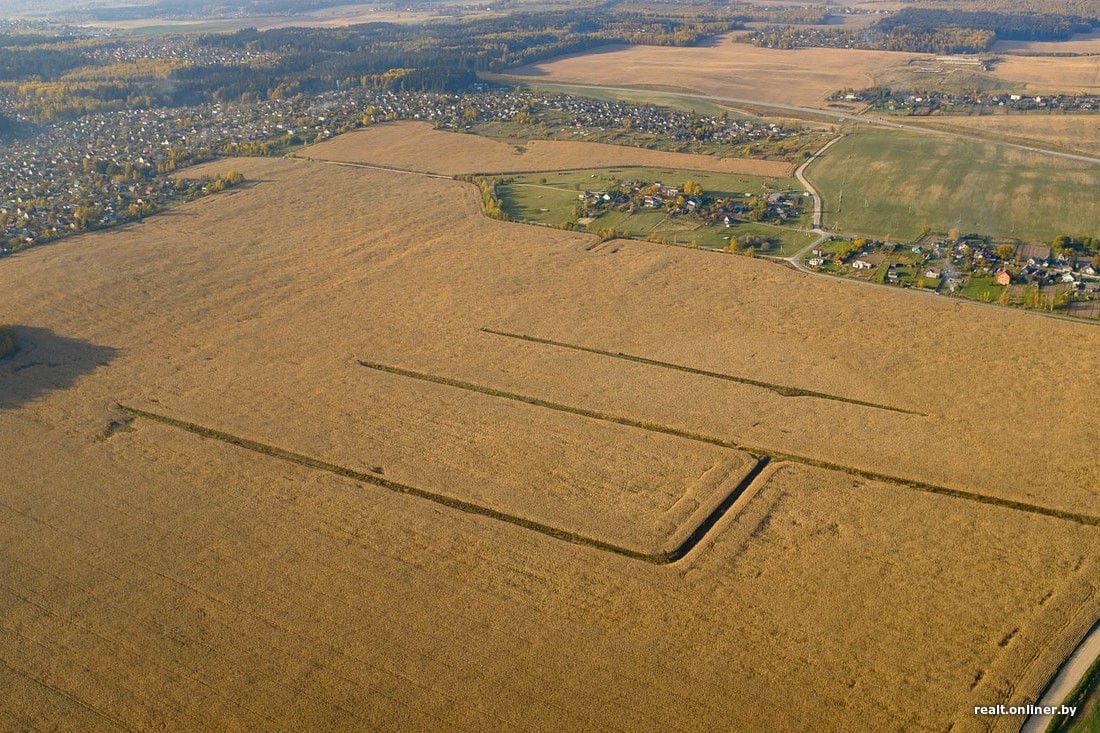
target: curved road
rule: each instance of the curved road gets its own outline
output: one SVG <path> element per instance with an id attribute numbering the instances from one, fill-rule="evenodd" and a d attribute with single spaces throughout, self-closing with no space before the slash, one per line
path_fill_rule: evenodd
<path id="1" fill-rule="evenodd" d="M 843 138 L 843 133 L 830 140 L 795 170 L 794 174 L 796 178 L 811 195 L 814 202 L 814 206 L 812 222 L 813 227 L 812 232 L 818 235 L 816 239 L 790 257 L 785 259 L 796 269 L 805 272 L 811 272 L 801 265 L 802 257 L 830 236 L 823 228 L 823 215 L 824 201 L 822 196 L 805 177 L 804 173 L 808 166 L 822 155 L 829 148 Z"/>

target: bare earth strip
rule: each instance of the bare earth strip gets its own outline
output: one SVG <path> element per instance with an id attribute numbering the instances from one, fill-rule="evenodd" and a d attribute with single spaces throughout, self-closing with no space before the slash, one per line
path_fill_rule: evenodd
<path id="1" fill-rule="evenodd" d="M 32 250 L 0 262 L 0 311 L 20 329 L 20 351 L 0 366 L 0 681 L 19 694 L 0 697 L 0 712 L 16 729 L 385 730 L 1015 730 L 1021 720 L 973 718 L 973 705 L 1032 702 L 1100 613 L 1099 529 L 1061 518 L 904 488 L 850 473 L 773 461 L 682 562 L 660 567 L 405 494 L 365 490 L 361 482 L 145 419 L 128 422 L 118 403 L 200 424 L 399 482 L 521 505 L 563 522 L 607 525 L 605 538 L 660 528 L 658 518 L 698 516 L 680 501 L 696 483 L 700 504 L 721 482 L 701 474 L 727 450 L 694 450 L 675 435 L 660 436 L 361 368 L 360 358 L 742 444 L 1080 515 L 1100 515 L 1100 470 L 1090 452 L 1099 428 L 1093 397 L 1100 368 L 1100 329 L 813 277 L 760 261 L 638 242 L 613 242 L 589 252 L 590 236 L 485 219 L 476 188 L 461 182 L 297 160 L 253 159 L 206 166 L 241 169 L 250 183 L 131 226 Z M 792 399 L 758 386 L 483 333 L 483 326 L 922 412 L 915 416 L 829 400 Z M 601 474 L 650 479 L 603 494 L 581 479 Z M 650 528 L 617 523 L 630 511 L 651 516 Z M 422 166 L 439 153 L 425 146 Z"/>
<path id="2" fill-rule="evenodd" d="M 776 177 L 790 176 L 793 165 L 779 161 L 718 157 L 641 149 L 609 144 L 537 140 L 526 143 L 522 148 L 484 137 L 437 131 L 428 123 L 409 122 L 377 125 L 309 147 L 301 155 L 312 159 L 367 164 L 447 175 L 482 173 L 528 172 L 623 166 L 653 166 Z"/>

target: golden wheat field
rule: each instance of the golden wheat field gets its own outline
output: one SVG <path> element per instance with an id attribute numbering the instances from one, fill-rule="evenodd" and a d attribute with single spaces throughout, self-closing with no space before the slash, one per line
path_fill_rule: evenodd
<path id="1" fill-rule="evenodd" d="M 1058 148 L 1100 156 L 1100 121 L 1094 115 L 1082 114 L 1078 115 L 1001 115 L 979 116 L 943 116 L 926 122 L 938 127 L 966 132 L 975 131 L 990 133 L 1011 140 L 1023 143 L 1037 142 Z"/>
<path id="2" fill-rule="evenodd" d="M 1077 34 L 1064 41 L 1030 41 L 1002 40 L 995 42 L 992 51 L 997 52 L 1024 52 L 1030 54 L 1083 54 L 1100 52 L 1100 33 Z"/>
<path id="3" fill-rule="evenodd" d="M 1100 328 L 808 276 L 759 260 L 486 220 L 473 185 L 419 175 L 298 160 L 245 159 L 211 164 L 196 173 L 238 168 L 248 184 L 121 229 L 71 239 L 0 261 L 0 314 L 16 325 L 19 351 L 0 363 L 0 681 L 0 721 L 13 730 L 831 730 L 1016 730 L 1020 719 L 973 717 L 973 705 L 1034 701 L 1061 660 L 1099 616 L 1100 475 L 1090 453 L 1099 425 L 1091 401 L 1100 362 Z M 365 134 L 340 141 L 348 158 L 392 166 L 390 151 Z M 424 146 L 417 168 L 432 166 L 440 148 Z"/>
<path id="4" fill-rule="evenodd" d="M 1039 57 L 1005 56 L 995 65 L 991 74 L 998 79 L 1023 85 L 1030 91 L 1049 93 L 1095 93 L 1100 87 L 1100 55 L 1086 55 L 1062 57 Z"/>
<path id="5" fill-rule="evenodd" d="M 563 57 L 519 68 L 509 73 L 537 86 L 540 81 L 626 87 L 670 88 L 714 96 L 790 105 L 820 107 L 829 95 L 843 88 L 863 88 L 874 86 L 876 74 L 903 65 L 920 54 L 838 49 L 806 48 L 787 50 L 760 48 L 724 37 L 710 45 L 682 48 L 648 46 L 608 47 L 592 52 Z"/>
<path id="6" fill-rule="evenodd" d="M 786 162 L 744 158 L 727 158 L 643 149 L 609 144 L 546 140 L 537 140 L 515 145 L 484 137 L 435 130 L 429 123 L 413 122 L 377 125 L 337 137 L 309 148 L 303 155 L 312 159 L 367 164 L 447 175 L 478 173 L 499 173 L 601 168 L 629 165 L 695 169 L 704 171 L 778 177 L 791 176 L 794 166 Z"/>

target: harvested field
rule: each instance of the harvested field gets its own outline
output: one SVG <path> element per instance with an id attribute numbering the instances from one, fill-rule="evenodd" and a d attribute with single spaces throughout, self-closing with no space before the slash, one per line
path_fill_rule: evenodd
<path id="1" fill-rule="evenodd" d="M 991 73 L 998 79 L 1026 85 L 1026 90 L 1038 92 L 1062 92 L 1066 93 L 1081 92 L 1096 93 L 1100 88 L 1100 55 L 1087 56 L 1055 57 L 1031 57 L 1007 56 L 998 62 Z"/>
<path id="2" fill-rule="evenodd" d="M 435 130 L 429 123 L 408 122 L 377 125 L 309 147 L 301 155 L 311 159 L 366 164 L 446 175 L 542 171 L 639 165 L 673 168 L 685 168 L 722 173 L 785 177 L 792 175 L 793 165 L 784 162 L 737 158 L 725 158 L 632 148 L 614 145 L 578 142 L 536 140 L 517 146 L 477 136 Z"/>
<path id="3" fill-rule="evenodd" d="M 816 107 L 822 106 L 829 95 L 845 87 L 864 88 L 875 85 L 876 74 L 905 63 L 919 54 L 837 49 L 806 48 L 790 50 L 765 49 L 726 39 L 713 45 L 684 48 L 646 46 L 608 47 L 519 68 L 510 74 L 536 84 L 541 81 L 627 87 L 632 86 L 694 91 L 701 94 L 771 103 Z"/>
<path id="4" fill-rule="evenodd" d="M 1015 730 L 1020 720 L 973 718 L 973 705 L 1029 702 L 1099 614 L 1100 472 L 1089 451 L 1099 427 L 1091 397 L 1100 368 L 1100 328 L 810 276 L 753 259 L 588 236 L 485 219 L 473 185 L 422 176 L 296 160 L 245 159 L 205 165 L 201 172 L 238 168 L 252 185 L 191 203 L 135 225 L 38 248 L 0 262 L 0 311 L 16 325 L 21 350 L 0 364 L 0 638 L 1 718 L 14 729 L 573 730 Z M 662 566 L 358 479 L 370 475 L 640 548 L 674 540 L 753 465 L 739 445 L 774 457 L 686 556 Z M 342 474 L 123 410 L 120 404 L 352 470 Z M 957 490 L 950 496 L 905 484 L 906 480 Z"/>
<path id="5" fill-rule="evenodd" d="M 1083 54 L 1100 53 L 1100 31 L 1088 34 L 1077 34 L 1065 41 L 1015 41 L 1005 40 L 997 41 L 994 45 L 992 51 L 998 53 L 1024 52 L 1030 54 Z"/>
<path id="6" fill-rule="evenodd" d="M 946 116 L 924 121 L 938 128 L 968 132 L 973 131 L 1002 137 L 1007 140 L 1024 144 L 1035 143 L 1100 157 L 1100 117 L 1088 114 L 1068 115 L 1029 114 L 1024 115 Z"/>

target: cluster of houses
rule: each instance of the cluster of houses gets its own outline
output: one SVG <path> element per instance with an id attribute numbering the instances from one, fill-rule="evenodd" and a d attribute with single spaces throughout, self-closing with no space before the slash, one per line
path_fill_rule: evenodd
<path id="1" fill-rule="evenodd" d="M 623 128 L 652 133 L 677 141 L 694 141 L 733 145 L 768 139 L 782 139 L 798 133 L 797 129 L 787 128 L 775 123 L 766 123 L 717 115 L 701 115 L 648 105 L 640 105 L 563 95 L 551 96 L 521 90 L 503 92 L 537 117 L 556 112 L 546 122 L 554 122 L 558 119 L 572 127 L 610 129 Z"/>
<path id="2" fill-rule="evenodd" d="M 827 99 L 834 103 L 867 103 L 876 109 L 898 112 L 907 112 L 911 115 L 925 115 L 933 113 L 962 114 L 970 115 L 1001 111 L 1024 112 L 1032 111 L 1089 112 L 1100 110 L 1100 94 L 1075 94 L 1030 95 L 1019 93 L 976 92 L 950 93 L 936 91 L 903 91 L 880 87 L 858 91 L 847 89 L 836 92 Z"/>
<path id="3" fill-rule="evenodd" d="M 746 140 L 794 133 L 769 125 L 563 95 L 480 86 L 462 94 L 381 91 L 359 88 L 242 103 L 214 103 L 184 107 L 109 111 L 35 127 L 36 133 L 0 141 L 0 196 L 6 216 L 0 218 L 0 255 L 93 226 L 108 226 L 133 219 L 167 203 L 177 195 L 173 172 L 178 166 L 226 154 L 264 154 L 272 146 L 317 142 L 366 123 L 396 120 L 427 120 L 444 129 L 465 129 L 472 121 L 513 120 L 522 112 L 533 118 L 566 116 L 572 124 L 610 124 L 612 120 L 632 119 L 639 128 L 658 131 L 672 141 L 694 135 L 711 140 Z M 793 201 L 767 201 L 763 216 L 783 219 L 794 210 Z M 32 128 L 33 124 L 0 90 L 0 112 Z M 160 46 L 149 40 L 126 52 L 132 54 L 153 54 Z M 171 57 L 180 52 L 177 41 L 165 40 L 162 50 Z M 732 206 L 726 214 L 746 213 Z M 89 222 L 87 211 L 97 215 Z"/>
<path id="4" fill-rule="evenodd" d="M 194 39 L 184 36 L 140 36 L 119 41 L 114 37 L 92 48 L 88 54 L 97 64 L 128 63 L 144 60 L 171 61 L 199 66 L 229 66 L 259 63 L 273 63 L 279 59 L 276 54 L 247 47 L 232 48 L 219 45 L 197 43 Z"/>
<path id="5" fill-rule="evenodd" d="M 586 191 L 578 195 L 579 203 L 576 214 L 580 218 L 594 219 L 610 210 L 634 212 L 649 210 L 663 210 L 671 216 L 690 216 L 707 225 L 723 225 L 728 228 L 741 221 L 767 221 L 782 222 L 799 216 L 803 210 L 804 193 L 795 191 L 773 192 L 763 195 L 749 193 L 729 194 L 719 197 L 704 192 L 699 185 L 689 181 L 679 186 L 665 184 L 659 181 L 624 180 L 603 191 Z"/>
<path id="6" fill-rule="evenodd" d="M 930 236 L 913 246 L 890 242 L 858 240 L 838 248 L 825 245 L 814 248 L 806 262 L 811 268 L 832 270 L 838 273 L 882 273 L 882 281 L 888 284 L 909 285 L 915 281 L 929 283 L 941 292 L 954 293 L 963 289 L 971 277 L 982 277 L 1001 286 L 1019 285 L 1045 287 L 1057 286 L 1075 300 L 1100 300 L 1100 253 L 1089 251 L 1079 252 L 1065 248 L 1058 250 L 1046 245 L 1011 242 L 993 243 L 977 237 L 949 241 Z"/>

